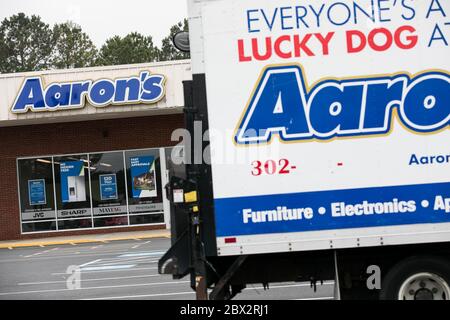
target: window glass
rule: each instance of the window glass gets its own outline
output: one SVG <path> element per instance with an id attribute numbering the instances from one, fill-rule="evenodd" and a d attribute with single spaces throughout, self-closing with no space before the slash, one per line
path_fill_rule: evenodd
<path id="1" fill-rule="evenodd" d="M 35 232 L 52 231 L 56 230 L 56 221 L 44 221 L 42 222 L 31 222 L 23 223 L 22 226 L 22 232 L 24 233 L 31 232 Z"/>
<path id="2" fill-rule="evenodd" d="M 166 165 L 170 176 L 174 176 L 182 178 L 186 178 L 186 168 L 185 164 L 188 163 L 184 150 L 184 146 L 174 146 L 176 147 L 167 148 L 165 149 L 166 161 Z"/>
<path id="3" fill-rule="evenodd" d="M 74 219 L 58 220 L 58 230 L 70 230 L 74 229 L 91 228 L 92 224 L 92 219 L 90 218 L 83 218 L 79 219 Z"/>
<path id="4" fill-rule="evenodd" d="M 103 227 L 124 226 L 128 225 L 128 216 L 108 216 L 110 217 L 94 218 L 94 227 L 99 228 Z"/>
<path id="5" fill-rule="evenodd" d="M 93 213 L 94 217 L 103 216 L 120 215 L 127 214 L 127 205 L 125 179 L 123 152 L 112 152 L 110 153 L 106 153 L 90 154 L 89 157 L 91 165 L 91 181 L 92 195 Z"/>
<path id="6" fill-rule="evenodd" d="M 87 228 L 102 228 L 120 226 L 164 223 L 163 188 L 162 183 L 160 149 L 152 149 L 125 151 L 118 151 L 77 155 L 51 156 L 28 159 L 18 159 L 18 178 L 22 228 L 22 233 Z M 172 172 L 182 170 L 184 166 L 162 159 L 169 163 L 167 169 Z M 182 149 L 176 151 L 177 157 L 183 157 Z M 172 155 L 172 149 L 167 149 L 167 159 Z"/>
<path id="7" fill-rule="evenodd" d="M 58 219 L 65 219 L 85 217 L 91 217 L 90 191 L 89 184 L 89 171 L 90 167 L 87 155 L 74 155 L 70 156 L 54 157 L 55 183 L 57 214 Z M 86 224 L 84 220 L 75 220 L 72 224 L 77 228 L 91 227 L 91 225 Z M 62 223 L 61 226 L 65 228 L 68 223 Z M 59 222 L 57 227 L 60 228 Z M 91 221 L 90 219 L 85 221 Z"/>
<path id="8" fill-rule="evenodd" d="M 153 224 L 164 223 L 164 215 L 162 214 L 149 214 L 145 215 L 136 215 L 130 216 L 130 223 L 131 225 L 144 224 Z"/>
<path id="9" fill-rule="evenodd" d="M 163 208 L 160 161 L 159 149 L 147 149 L 149 150 L 129 151 L 125 152 L 127 174 L 129 215 L 162 212 Z M 142 219 L 130 219 L 130 224 L 134 224 L 131 221 L 142 221 Z"/>
<path id="10" fill-rule="evenodd" d="M 49 156 L 45 158 L 27 159 L 18 160 L 18 172 L 19 182 L 20 204 L 22 222 L 26 222 L 44 220 L 51 220 L 55 219 L 55 208 L 53 183 L 52 160 Z M 45 228 L 41 223 L 40 228 Z M 48 224 L 49 228 L 51 224 Z"/>

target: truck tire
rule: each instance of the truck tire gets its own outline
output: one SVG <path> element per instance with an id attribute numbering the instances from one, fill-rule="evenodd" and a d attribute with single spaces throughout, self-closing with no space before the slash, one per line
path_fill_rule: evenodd
<path id="1" fill-rule="evenodd" d="M 382 287 L 380 293 L 380 300 L 450 300 L 450 261 L 448 260 L 436 257 L 421 257 L 417 256 L 406 259 L 391 268 L 382 281 Z"/>

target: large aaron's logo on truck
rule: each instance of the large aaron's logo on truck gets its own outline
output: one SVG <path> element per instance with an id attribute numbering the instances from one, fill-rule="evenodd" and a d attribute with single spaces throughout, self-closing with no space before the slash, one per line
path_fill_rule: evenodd
<path id="1" fill-rule="evenodd" d="M 235 141 L 239 144 L 260 143 L 269 142 L 274 134 L 279 136 L 282 141 L 313 139 L 327 140 L 335 137 L 377 135 L 391 132 L 394 114 L 398 114 L 399 122 L 413 132 L 422 133 L 435 132 L 447 127 L 450 122 L 450 75 L 444 71 L 428 71 L 415 75 L 404 73 L 387 76 L 362 77 L 350 79 L 329 79 L 320 81 L 309 90 L 304 71 L 297 65 L 268 67 L 264 70 L 235 133 Z"/>

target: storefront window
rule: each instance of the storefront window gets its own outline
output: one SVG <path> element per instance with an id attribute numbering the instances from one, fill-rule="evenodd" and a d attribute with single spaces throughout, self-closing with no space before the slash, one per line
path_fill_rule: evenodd
<path id="1" fill-rule="evenodd" d="M 90 167 L 87 155 L 74 155 L 70 156 L 54 157 L 55 185 L 58 223 L 58 229 L 65 229 L 88 228 L 92 226 L 92 219 L 78 219 L 70 221 L 70 219 L 85 217 L 91 217 L 90 189 L 89 186 L 89 173 Z"/>
<path id="2" fill-rule="evenodd" d="M 69 230 L 78 229 L 91 228 L 92 224 L 92 219 L 90 218 L 78 218 L 74 219 L 70 219 L 58 220 L 58 230 Z"/>
<path id="3" fill-rule="evenodd" d="M 123 152 L 113 152 L 109 153 L 89 154 L 91 169 L 91 178 L 92 196 L 94 223 L 94 227 L 109 227 L 119 225 L 128 225 L 127 210 L 127 202 L 125 178 Z"/>
<path id="4" fill-rule="evenodd" d="M 125 152 L 126 165 L 127 171 L 128 193 L 128 199 L 130 218 L 130 224 L 146 224 L 151 220 L 157 220 L 163 219 L 163 206 L 161 176 L 160 155 L 159 149 L 149 149 L 147 150 L 129 151 Z M 133 217 L 138 214 L 141 217 Z M 148 216 L 153 214 L 153 218 Z"/>
<path id="5" fill-rule="evenodd" d="M 52 231 L 56 230 L 56 221 L 44 221 L 42 222 L 30 222 L 22 223 L 22 232 L 24 233 L 39 232 Z"/>
<path id="6" fill-rule="evenodd" d="M 20 208 L 22 228 L 23 233 L 110 227 L 164 223 L 163 183 L 167 183 L 167 177 L 162 175 L 160 149 L 144 149 L 146 150 L 120 151 L 76 155 L 52 156 L 17 160 Z M 168 160 L 163 157 L 163 169 Z"/>
<path id="7" fill-rule="evenodd" d="M 56 230 L 54 201 L 53 184 L 52 157 L 45 158 L 25 159 L 18 160 L 18 171 L 19 183 L 20 203 L 22 224 L 22 228 L 24 232 Z"/>

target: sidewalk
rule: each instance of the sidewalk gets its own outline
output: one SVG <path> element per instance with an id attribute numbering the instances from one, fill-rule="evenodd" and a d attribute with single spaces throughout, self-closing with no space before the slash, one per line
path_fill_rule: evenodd
<path id="1" fill-rule="evenodd" d="M 22 247 L 45 246 L 54 245 L 75 244 L 86 243 L 105 242 L 123 240 L 152 239 L 150 238 L 170 238 L 170 230 L 150 230 L 148 231 L 123 232 L 104 234 L 100 234 L 72 236 L 65 236 L 34 239 L 7 241 L 0 241 L 0 249 L 10 249 Z"/>

